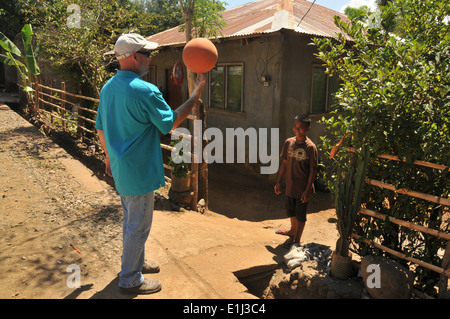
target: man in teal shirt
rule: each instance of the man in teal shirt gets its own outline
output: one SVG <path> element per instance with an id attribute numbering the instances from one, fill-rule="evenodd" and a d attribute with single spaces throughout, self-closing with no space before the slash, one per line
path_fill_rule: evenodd
<path id="1" fill-rule="evenodd" d="M 166 134 L 176 127 L 187 117 L 198 100 L 205 84 L 203 75 L 201 75 L 191 97 L 183 104 L 175 110 L 171 109 L 156 86 L 141 79 L 148 69 L 150 52 L 157 48 L 158 44 L 146 40 L 140 35 L 131 33 L 120 36 L 115 45 L 115 53 L 120 64 L 120 70 L 102 87 L 96 122 L 96 127 L 101 144 L 106 154 L 106 172 L 114 178 L 116 189 L 120 195 L 124 213 L 123 224 L 123 241 L 122 264 L 119 280 L 121 291 L 127 293 L 153 293 L 161 290 L 161 282 L 154 280 L 148 280 L 143 277 L 142 273 L 159 271 L 159 267 L 156 263 L 146 262 L 144 256 L 145 244 L 151 228 L 153 212 L 154 191 L 164 185 L 164 174 L 159 132 Z"/>

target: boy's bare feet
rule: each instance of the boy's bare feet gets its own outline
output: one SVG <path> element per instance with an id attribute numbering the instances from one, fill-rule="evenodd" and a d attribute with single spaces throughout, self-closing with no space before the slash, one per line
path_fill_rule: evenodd
<path id="1" fill-rule="evenodd" d="M 278 229 L 274 232 L 277 234 L 283 235 L 291 237 L 294 237 L 295 236 L 295 232 L 292 230 Z"/>

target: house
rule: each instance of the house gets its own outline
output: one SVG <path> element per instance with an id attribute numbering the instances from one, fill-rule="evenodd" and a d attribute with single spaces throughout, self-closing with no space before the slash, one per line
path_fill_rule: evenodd
<path id="1" fill-rule="evenodd" d="M 332 93 L 336 91 L 338 86 L 336 79 L 327 76 L 322 62 L 315 57 L 315 46 L 311 45 L 313 37 L 335 37 L 339 30 L 334 24 L 334 15 L 346 19 L 345 15 L 305 0 L 259 0 L 227 10 L 222 13 L 226 25 L 222 31 L 223 35 L 216 39 L 212 39 L 218 50 L 218 60 L 216 66 L 207 76 L 207 85 L 202 98 L 206 108 L 206 127 L 215 127 L 225 132 L 226 128 L 256 128 L 279 128 L 277 157 L 280 152 L 285 138 L 292 136 L 293 117 L 298 114 L 309 114 L 312 119 L 310 137 L 316 144 L 320 142 L 320 135 L 324 134 L 323 128 L 316 122 L 330 111 Z M 150 71 L 148 80 L 158 86 L 170 105 L 175 108 L 188 98 L 186 78 L 180 86 L 175 83 L 173 77 L 173 68 L 177 61 L 182 61 L 182 51 L 185 44 L 185 34 L 176 27 L 147 38 L 159 44 L 159 53 L 151 60 Z M 249 162 L 247 153 L 246 167 L 257 173 L 263 164 Z M 270 181 L 274 179 L 277 174 L 270 174 Z"/>

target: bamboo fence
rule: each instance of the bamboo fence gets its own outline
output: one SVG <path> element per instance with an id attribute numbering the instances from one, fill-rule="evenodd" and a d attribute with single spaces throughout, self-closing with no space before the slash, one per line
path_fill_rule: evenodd
<path id="1" fill-rule="evenodd" d="M 96 118 L 99 99 L 71 93 L 66 91 L 65 82 L 60 83 L 60 89 L 55 88 L 52 84 L 43 85 L 37 81 L 33 84 L 34 92 L 34 96 L 35 112 L 43 122 L 50 125 L 55 129 L 70 133 L 83 142 L 89 142 L 95 146 L 95 151 L 101 152 L 102 147 L 95 129 L 95 118 Z M 193 140 L 192 135 L 181 134 L 173 130 L 168 133 Z M 84 100 L 94 104 L 95 109 L 87 108 L 82 106 Z M 174 147 L 160 142 L 161 149 L 172 151 Z M 198 178 L 198 174 L 191 174 L 191 182 L 194 186 L 199 184 L 192 180 Z M 190 114 L 187 119 L 193 121 L 199 118 Z M 174 168 L 163 163 L 165 169 L 170 171 Z M 194 194 L 198 193 L 198 188 L 193 187 Z M 191 160 L 192 166 L 197 165 L 195 160 Z M 194 154 L 188 154 L 193 158 Z M 166 179 L 171 180 L 167 176 Z"/>
<path id="2" fill-rule="evenodd" d="M 442 296 L 448 289 L 447 285 L 450 274 L 450 234 L 446 232 L 430 228 L 407 221 L 388 216 L 388 215 L 363 208 L 358 213 L 371 217 L 386 220 L 402 227 L 428 234 L 447 241 L 446 247 L 444 253 L 441 266 L 434 265 L 423 261 L 419 259 L 411 257 L 382 245 L 374 240 L 362 239 L 361 235 L 352 234 L 353 237 L 397 257 L 408 261 L 438 273 L 441 276 L 438 284 L 439 291 L 438 296 Z M 398 189 L 393 185 L 372 179 L 367 178 L 365 182 L 370 185 L 378 187 L 402 194 L 422 199 L 442 205 L 446 206 L 450 206 L 450 199 L 431 195 L 403 188 Z M 440 170 L 448 169 L 448 166 L 422 161 L 415 161 L 413 164 Z M 382 154 L 377 157 L 390 160 L 407 162 L 405 159 L 400 159 L 396 156 L 386 154 Z M 347 151 L 352 152 L 357 151 L 353 148 L 347 148 Z"/>

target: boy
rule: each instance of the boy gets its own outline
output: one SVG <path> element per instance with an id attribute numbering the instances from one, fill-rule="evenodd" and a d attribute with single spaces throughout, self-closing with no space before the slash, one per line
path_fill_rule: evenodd
<path id="1" fill-rule="evenodd" d="M 284 144 L 281 155 L 282 163 L 277 181 L 274 190 L 277 195 L 281 194 L 281 181 L 285 177 L 286 189 L 286 214 L 290 218 L 291 226 L 291 230 L 277 230 L 277 233 L 289 236 L 293 239 L 292 244 L 299 244 L 306 221 L 306 212 L 308 203 L 314 190 L 313 184 L 315 179 L 318 162 L 318 154 L 316 146 L 306 135 L 310 130 L 311 119 L 305 115 L 299 115 L 295 117 L 293 129 L 295 136 L 287 139 Z"/>

